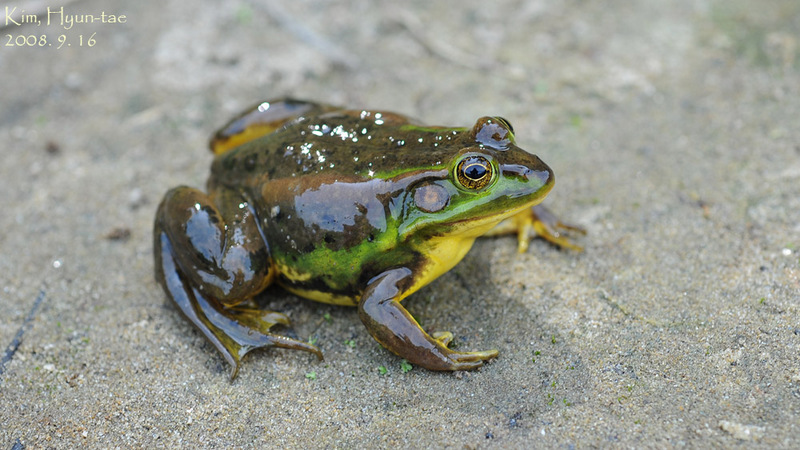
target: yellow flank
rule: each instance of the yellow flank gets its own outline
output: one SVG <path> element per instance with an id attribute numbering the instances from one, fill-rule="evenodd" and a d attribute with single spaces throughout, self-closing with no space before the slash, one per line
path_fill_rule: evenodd
<path id="1" fill-rule="evenodd" d="M 271 133 L 278 128 L 275 124 L 250 124 L 242 132 L 226 137 L 222 137 L 214 136 L 211 141 L 210 145 L 211 149 L 216 156 L 227 152 L 239 146 Z"/>
<path id="2" fill-rule="evenodd" d="M 274 263 L 278 273 L 282 274 L 290 280 L 296 282 L 301 282 L 311 280 L 312 274 L 307 272 L 300 272 L 293 267 L 284 264 Z"/>
<path id="3" fill-rule="evenodd" d="M 304 298 L 319 302 L 336 305 L 345 306 L 356 306 L 360 298 L 356 298 L 328 293 L 317 290 L 307 289 L 303 289 L 287 285 L 277 282 L 286 290 Z M 286 278 L 294 282 L 302 282 L 310 280 L 313 277 L 311 273 L 297 271 L 294 267 L 281 264 L 275 264 L 276 269 Z"/>

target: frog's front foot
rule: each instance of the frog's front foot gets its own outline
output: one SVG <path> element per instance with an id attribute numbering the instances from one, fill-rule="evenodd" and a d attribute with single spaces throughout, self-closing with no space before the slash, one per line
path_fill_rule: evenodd
<path id="1" fill-rule="evenodd" d="M 530 208 L 531 226 L 537 235 L 560 247 L 578 251 L 582 251 L 583 247 L 572 242 L 572 238 L 576 235 L 585 235 L 586 231 L 581 227 L 562 222 L 559 218 L 548 209 L 541 204 Z M 520 252 L 526 251 L 528 246 L 527 239 L 523 245 L 523 239 L 519 238 L 519 248 Z"/>
<path id="2" fill-rule="evenodd" d="M 518 213 L 503 221 L 488 232 L 483 236 L 494 236 L 516 234 L 518 239 L 518 250 L 520 254 L 527 251 L 531 238 L 538 236 L 559 247 L 582 252 L 583 247 L 572 242 L 576 235 L 585 235 L 586 231 L 581 227 L 562 222 L 559 218 L 543 205 L 539 204 Z"/>
<path id="3" fill-rule="evenodd" d="M 454 336 L 449 332 L 437 332 L 432 336 L 424 331 L 398 300 L 412 281 L 412 272 L 406 268 L 398 268 L 386 272 L 372 279 L 364 293 L 359 304 L 359 316 L 372 336 L 387 349 L 413 363 L 430 370 L 449 371 L 474 369 L 481 366 L 485 361 L 494 358 L 499 354 L 497 350 L 469 352 L 458 352 L 447 348 Z"/>

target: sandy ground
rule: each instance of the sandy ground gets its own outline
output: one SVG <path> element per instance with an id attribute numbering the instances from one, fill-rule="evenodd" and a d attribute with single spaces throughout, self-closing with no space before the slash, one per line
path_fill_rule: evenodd
<path id="1" fill-rule="evenodd" d="M 59 23 L 60 2 L 17 1 L 0 33 L 0 184 L 0 309 L 0 447 L 213 447 L 559 447 L 800 446 L 800 3 L 796 1 L 701 0 L 632 2 L 460 1 L 447 2 L 295 1 L 267 7 L 256 1 L 173 0 L 142 2 L 89 0 L 66 3 L 63 16 L 114 16 L 117 23 Z M 376 345 L 352 309 L 315 304 L 272 289 L 261 301 L 292 316 L 297 337 L 314 336 L 327 358 L 321 363 L 308 354 L 274 349 L 249 356 L 233 384 L 221 357 L 179 316 L 153 278 L 151 231 L 155 208 L 165 190 L 180 183 L 203 187 L 211 158 L 205 140 L 236 111 L 258 100 L 289 95 L 349 106 L 395 110 L 437 125 L 470 125 L 480 116 L 498 113 L 514 123 L 519 145 L 539 155 L 554 168 L 559 182 L 546 203 L 564 218 L 588 228 L 584 253 L 561 251 L 539 240 L 519 256 L 514 238 L 482 239 L 459 266 L 404 302 L 428 329 L 454 331 L 459 349 L 499 348 L 501 356 L 477 372 L 453 374 L 401 370 L 400 360 Z M 25 14 L 50 6 L 51 24 L 22 23 Z"/>

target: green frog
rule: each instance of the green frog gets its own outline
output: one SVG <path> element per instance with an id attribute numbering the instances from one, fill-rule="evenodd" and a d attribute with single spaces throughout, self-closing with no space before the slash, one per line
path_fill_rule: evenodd
<path id="1" fill-rule="evenodd" d="M 155 276 L 171 300 L 231 364 L 231 380 L 237 375 L 242 357 L 253 349 L 268 347 L 297 349 L 323 356 L 314 345 L 271 332 L 274 325 L 290 325 L 286 314 L 258 309 L 253 298 L 274 282 L 298 296 L 330 304 L 355 306 L 366 329 L 382 346 L 412 363 L 431 370 L 451 371 L 473 369 L 498 355 L 498 350 L 461 352 L 449 348 L 452 332 L 427 333 L 400 302 L 458 264 L 479 236 L 516 233 L 519 251 L 525 251 L 532 236 L 537 234 L 564 248 L 579 249 L 568 236 L 579 229 L 561 222 L 539 205 L 555 183 L 552 170 L 537 157 L 516 146 L 512 125 L 501 117 L 481 117 L 469 128 L 426 126 L 392 112 L 342 108 L 294 99 L 262 102 L 238 115 L 212 137 L 210 146 L 215 155 L 206 192 L 182 185 L 167 192 L 157 210 L 154 229 Z"/>

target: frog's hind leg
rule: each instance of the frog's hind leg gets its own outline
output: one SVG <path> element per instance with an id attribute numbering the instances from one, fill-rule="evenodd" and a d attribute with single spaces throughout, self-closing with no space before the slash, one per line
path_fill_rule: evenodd
<path id="1" fill-rule="evenodd" d="M 283 336 L 270 333 L 270 329 L 277 324 L 289 326 L 289 318 L 280 313 L 253 309 L 235 308 L 226 308 L 213 298 L 207 298 L 196 289 L 187 284 L 177 266 L 173 255 L 170 242 L 165 233 L 155 236 L 158 241 L 156 254 L 157 272 L 163 273 L 164 290 L 186 317 L 218 350 L 231 367 L 230 380 L 237 376 L 242 358 L 253 349 L 269 347 L 276 347 L 307 351 L 315 354 L 322 360 L 322 354 L 315 346 Z"/>
<path id="2" fill-rule="evenodd" d="M 267 250 L 255 238 L 247 240 L 245 245 L 232 245 L 224 237 L 227 233 L 252 236 L 254 217 L 246 213 L 236 216 L 216 209 L 205 194 L 193 189 L 182 187 L 168 192 L 157 213 L 154 234 L 155 272 L 165 291 L 183 313 L 219 351 L 231 366 L 231 380 L 237 375 L 241 359 L 251 350 L 264 347 L 280 347 L 307 351 L 322 357 L 321 351 L 309 344 L 269 332 L 274 325 L 289 325 L 289 319 L 283 314 L 233 306 L 247 300 L 262 290 L 270 281 Z M 243 278 L 237 271 L 246 266 L 250 275 Z M 227 226 L 221 217 L 228 217 Z"/>
<path id="3" fill-rule="evenodd" d="M 224 153 L 236 147 L 271 133 L 275 131 L 288 122 L 302 116 L 312 116 L 341 109 L 330 105 L 287 98 L 260 102 L 242 112 L 215 133 L 209 143 L 210 149 L 217 155 Z"/>

